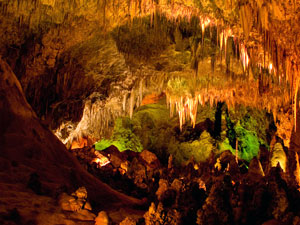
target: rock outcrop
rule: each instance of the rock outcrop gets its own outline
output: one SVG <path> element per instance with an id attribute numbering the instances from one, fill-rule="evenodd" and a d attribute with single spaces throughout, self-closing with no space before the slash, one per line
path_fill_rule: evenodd
<path id="1" fill-rule="evenodd" d="M 86 187 L 90 197 L 97 201 L 107 203 L 98 205 L 99 208 L 111 207 L 113 205 L 133 205 L 142 203 L 139 200 L 126 196 L 115 191 L 85 171 L 71 154 L 67 152 L 65 147 L 40 121 L 26 100 L 19 82 L 7 63 L 0 59 L 0 139 L 1 146 L 0 155 L 1 164 L 7 166 L 2 166 L 0 176 L 1 188 L 8 184 L 12 184 L 34 194 L 50 196 L 54 197 L 62 192 L 62 190 L 73 191 L 82 185 Z M 4 199 L 5 204 L 10 205 L 9 201 Z"/>

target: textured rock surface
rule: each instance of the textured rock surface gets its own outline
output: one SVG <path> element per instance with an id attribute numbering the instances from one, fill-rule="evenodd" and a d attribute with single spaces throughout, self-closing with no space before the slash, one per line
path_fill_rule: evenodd
<path id="1" fill-rule="evenodd" d="M 77 136 L 92 136 L 96 139 L 110 135 L 109 129 L 116 116 L 132 113 L 133 108 L 141 103 L 143 94 L 140 77 L 153 76 L 157 73 L 162 77 L 169 73 L 177 73 L 181 71 L 190 75 L 195 72 L 190 67 L 202 74 L 206 63 L 201 62 L 201 46 L 197 44 L 197 39 L 202 38 L 200 29 L 208 28 L 209 21 L 218 27 L 218 31 L 209 30 L 210 36 L 215 36 L 214 43 L 224 39 L 233 42 L 229 37 L 232 33 L 247 48 L 252 68 L 248 70 L 250 79 L 255 74 L 254 67 L 259 66 L 267 69 L 271 62 L 276 74 L 276 79 L 287 80 L 291 90 L 283 93 L 267 78 L 260 83 L 247 80 L 245 84 L 235 81 L 237 88 L 232 88 L 232 82 L 227 87 L 223 87 L 226 94 L 218 93 L 219 87 L 213 88 L 209 95 L 216 99 L 228 99 L 233 92 L 239 103 L 261 105 L 269 110 L 277 111 L 279 106 L 289 104 L 298 90 L 298 70 L 296 66 L 299 62 L 298 55 L 300 47 L 297 37 L 299 30 L 299 1 L 247 1 L 242 3 L 236 0 L 232 1 L 207 0 L 159 1 L 145 0 L 137 1 L 77 0 L 73 1 L 53 0 L 46 1 L 0 0 L 1 20 L 0 28 L 1 32 L 1 54 L 7 61 L 19 79 L 29 102 L 39 117 L 54 129 L 58 128 L 60 139 L 70 143 Z M 187 21 L 193 23 L 193 15 L 197 19 L 198 29 L 192 40 L 186 25 L 166 24 L 164 19 L 159 18 L 157 12 L 164 15 L 170 21 Z M 279 135 L 288 143 L 293 122 L 290 118 L 286 121 L 279 113 L 280 126 Z M 182 52 L 188 52 L 185 63 L 169 64 L 178 61 L 182 55 L 173 52 L 176 48 Z M 161 57 L 153 59 L 154 46 L 163 46 L 158 52 L 162 53 Z M 175 44 L 173 51 L 161 52 L 171 43 Z M 133 30 L 123 25 L 128 22 L 134 24 Z M 149 22 L 145 28 L 139 24 L 142 20 Z M 261 100 L 251 101 L 262 94 L 265 96 Z M 111 31 L 115 31 L 117 38 L 111 39 Z M 163 38 L 155 39 L 157 31 Z M 131 54 L 141 52 L 142 47 L 145 55 Z M 232 54 L 230 47 L 225 56 Z M 219 56 L 214 55 L 211 61 L 215 61 Z M 138 23 L 134 18 L 143 18 Z M 236 104 L 229 99 L 228 104 Z M 255 90 L 260 89 L 258 96 Z M 156 86 L 161 83 L 154 81 Z M 219 44 L 221 50 L 223 42 Z M 164 33 L 169 33 L 165 38 Z M 166 58 L 172 58 L 169 62 Z M 215 101 L 210 97 L 209 101 Z"/>
<path id="2" fill-rule="evenodd" d="M 65 189 L 71 191 L 82 185 L 86 187 L 90 197 L 103 201 L 107 201 L 107 204 L 99 207 L 108 207 L 115 204 L 137 204 L 141 201 L 132 198 L 128 198 L 124 195 L 120 194 L 98 180 L 84 170 L 73 156 L 67 152 L 63 144 L 46 128 L 42 125 L 32 109 L 25 99 L 21 86 L 9 66 L 2 60 L 0 60 L 0 87 L 1 99 L 0 103 L 1 107 L 0 114 L 1 118 L 0 139 L 1 144 L 0 159 L 7 167 L 2 168 L 1 173 L 1 188 L 14 183 L 17 188 L 22 188 L 24 193 L 33 193 L 51 196 L 55 196 Z M 9 206 L 13 198 L 5 198 L 4 194 L 3 200 Z M 15 195 L 20 195 L 19 190 L 16 190 Z M 15 207 L 20 208 L 16 205 Z"/>
<path id="3" fill-rule="evenodd" d="M 277 129 L 277 135 L 283 139 L 285 147 L 291 146 L 291 150 L 299 152 L 299 136 L 297 119 L 300 52 L 299 32 L 300 28 L 300 2 L 280 0 L 265 1 L 177 0 L 133 0 L 129 1 L 85 0 L 0 0 L 0 55 L 7 63 L 0 60 L 0 169 L 1 192 L 6 193 L 0 200 L 12 208 L 1 207 L 1 218 L 16 218 L 16 224 L 46 221 L 47 217 L 54 223 L 74 224 L 74 220 L 93 220 L 95 216 L 88 213 L 92 206 L 83 209 L 86 192 L 82 190 L 72 197 L 66 195 L 60 206 L 67 211 L 78 211 L 82 213 L 66 216 L 54 207 L 54 202 L 44 195 L 55 197 L 63 192 L 71 193 L 83 185 L 99 209 L 138 204 L 142 202 L 116 192 L 87 173 L 45 126 L 55 130 L 58 137 L 69 147 L 75 139 L 80 147 L 91 144 L 97 139 L 110 136 L 116 117 L 126 115 L 136 120 L 131 129 L 138 133 L 142 144 L 161 151 L 157 158 L 163 158 L 166 151 L 175 155 L 178 161 L 185 161 L 197 153 L 196 161 L 204 161 L 202 166 L 190 160 L 184 171 L 178 172 L 171 164 L 169 169 L 175 177 L 168 178 L 155 156 L 146 151 L 140 156 L 124 159 L 118 154 L 107 157 L 111 162 L 104 169 L 92 152 L 77 151 L 77 157 L 88 161 L 86 169 L 94 170 L 130 181 L 128 187 L 135 185 L 145 192 L 151 190 L 151 202 L 156 197 L 162 202 L 151 205 L 145 217 L 146 224 L 164 223 L 179 224 L 182 218 L 195 222 L 198 209 L 198 224 L 243 224 L 251 222 L 257 215 L 259 225 L 273 218 L 286 224 L 299 221 L 298 208 L 290 200 L 299 199 L 295 188 L 299 182 L 299 156 L 287 154 L 293 161 L 293 169 L 289 164 L 283 147 L 273 146 L 270 158 L 263 166 L 267 174 L 264 178 L 259 161 L 255 159 L 251 162 L 249 171 L 244 182 L 241 168 L 247 168 L 247 163 L 238 164 L 233 156 L 218 161 L 216 171 L 204 163 L 214 157 L 214 144 L 211 140 L 211 130 L 203 133 L 202 125 L 196 121 L 198 103 L 212 106 L 218 101 L 224 101 L 230 109 L 239 104 L 265 109 L 273 115 Z M 171 115 L 177 112 L 180 120 L 180 128 L 161 123 L 154 133 L 143 132 L 168 114 L 160 114 L 154 119 L 141 109 L 139 121 L 132 113 L 141 105 L 158 102 L 166 96 Z M 246 148 L 255 142 L 255 154 L 247 158 L 249 162 L 263 144 L 252 134 L 244 144 L 234 134 L 224 150 L 232 150 L 234 141 Z M 193 137 L 178 147 L 174 140 L 168 147 L 164 135 L 169 132 L 181 140 Z M 290 191 L 285 184 L 288 175 L 284 172 L 293 173 L 298 182 L 290 184 L 294 189 Z M 121 211 L 108 214 L 119 222 L 129 215 Z M 192 133 L 184 123 L 189 119 L 196 131 Z M 202 173 L 203 177 L 192 182 L 191 178 Z M 239 130 L 250 135 L 251 128 Z M 90 162 L 97 162 L 97 168 L 91 168 Z M 204 200 L 199 188 L 209 197 Z M 212 174 L 206 171 L 213 171 L 214 181 L 208 179 Z M 197 140 L 201 133 L 204 143 Z M 283 171 L 277 171 L 278 161 Z M 183 208 L 188 201 L 191 208 Z M 143 100 L 149 94 L 155 97 Z M 264 123 L 257 121 L 258 127 Z M 203 145 L 204 151 L 198 151 Z"/>

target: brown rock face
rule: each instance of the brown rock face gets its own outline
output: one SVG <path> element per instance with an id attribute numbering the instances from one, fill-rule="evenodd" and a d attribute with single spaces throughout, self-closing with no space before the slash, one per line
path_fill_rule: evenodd
<path id="1" fill-rule="evenodd" d="M 83 170 L 76 159 L 71 154 L 66 151 L 65 147 L 48 129 L 41 125 L 40 121 L 35 114 L 26 100 L 19 82 L 7 63 L 0 59 L 0 139 L 1 146 L 0 155 L 1 164 L 8 166 L 1 169 L 0 178 L 0 182 L 9 183 L 13 183 L 22 187 L 29 191 L 27 187 L 36 193 L 55 196 L 63 188 L 72 191 L 81 186 L 85 186 L 90 197 L 107 203 L 101 207 L 108 207 L 115 204 L 139 204 L 138 200 L 127 197 L 113 190 Z M 82 195 L 85 193 L 77 193 Z"/>

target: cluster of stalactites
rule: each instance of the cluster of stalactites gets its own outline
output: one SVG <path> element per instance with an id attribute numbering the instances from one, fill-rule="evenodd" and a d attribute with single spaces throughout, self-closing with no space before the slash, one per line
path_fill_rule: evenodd
<path id="1" fill-rule="evenodd" d="M 177 111 L 179 118 L 180 129 L 182 132 L 182 127 L 186 122 L 190 120 L 193 127 L 194 128 L 196 124 L 196 120 L 198 104 L 203 105 L 204 105 L 209 102 L 210 106 L 213 106 L 216 100 L 215 96 L 214 96 L 207 94 L 203 94 L 197 93 L 194 97 L 190 96 L 183 96 L 179 97 L 173 96 L 166 92 L 167 104 L 168 107 L 170 111 L 170 116 L 173 117 L 175 111 L 176 113 Z"/>
<path id="2" fill-rule="evenodd" d="M 123 96 L 123 100 L 122 107 L 124 112 L 126 113 L 127 109 L 126 111 L 127 106 L 127 104 L 129 108 L 128 113 L 131 119 L 133 115 L 134 108 L 138 108 L 141 105 L 143 97 L 144 84 L 144 80 L 142 79 L 138 82 L 138 86 L 136 88 L 132 88 L 128 95 L 128 93 L 127 93 Z M 128 100 L 128 96 L 129 94 L 129 98 Z"/>
<path id="3" fill-rule="evenodd" d="M 222 55 L 223 50 L 224 51 L 225 59 L 226 61 L 227 53 L 227 42 L 229 37 L 230 37 L 234 38 L 235 46 L 236 49 L 239 49 L 239 52 L 240 58 L 244 71 L 246 71 L 249 65 L 250 60 L 246 45 L 245 45 L 243 41 L 234 36 L 233 32 L 230 28 L 226 27 L 227 28 L 223 28 L 217 38 L 218 38 L 219 47 Z"/>
<path id="4" fill-rule="evenodd" d="M 127 90 L 124 89 L 120 91 L 118 85 L 116 85 L 116 92 L 108 98 L 103 101 L 100 94 L 98 97 L 97 93 L 92 94 L 85 102 L 85 104 L 82 118 L 78 124 L 67 121 L 61 124 L 61 126 L 56 130 L 54 132 L 59 139 L 65 144 L 70 144 L 75 140 L 79 140 L 84 137 L 88 137 L 94 140 L 98 140 L 104 138 L 109 138 L 112 133 L 115 119 L 121 116 L 129 116 L 132 118 L 134 110 L 142 105 L 143 97 L 147 91 L 151 93 L 154 91 L 150 88 L 155 88 L 155 91 L 159 93 L 163 91 L 164 77 L 162 76 L 152 76 L 142 77 L 136 80 L 135 84 L 131 89 Z M 67 131 L 68 135 L 63 135 Z"/>
<path id="5" fill-rule="evenodd" d="M 269 70 L 274 71 L 272 74 L 276 75 L 280 80 L 284 80 L 280 82 L 285 82 L 289 84 L 289 90 L 290 88 L 289 96 L 291 100 L 293 109 L 294 119 L 294 128 L 296 132 L 296 123 L 297 123 L 296 119 L 297 109 L 297 105 L 300 105 L 298 101 L 298 93 L 300 78 L 300 69 L 298 65 L 294 62 L 292 57 L 288 57 L 284 58 L 283 56 L 278 56 L 277 54 L 279 53 L 275 53 L 271 50 L 275 56 L 271 56 L 272 58 L 276 57 L 280 58 L 282 65 L 277 65 L 277 69 L 272 63 L 269 63 Z M 285 81 L 284 79 L 285 76 Z"/>
<path id="6" fill-rule="evenodd" d="M 155 74 L 153 74 L 150 76 L 140 77 L 135 84 L 130 90 L 126 91 L 124 91 L 122 99 L 122 106 L 123 114 L 125 115 L 129 115 L 130 118 L 132 118 L 134 110 L 138 108 L 143 105 L 143 99 L 147 94 L 154 93 L 161 94 L 164 90 L 164 88 L 165 76 L 163 76 L 159 73 Z"/>
<path id="7" fill-rule="evenodd" d="M 248 1 L 239 8 L 240 12 L 240 19 L 245 39 L 249 38 L 252 32 L 258 32 L 260 35 L 260 41 L 263 49 L 260 51 L 261 55 L 258 64 L 262 67 L 268 69 L 271 74 L 278 77 L 281 82 L 285 82 L 289 84 L 290 93 L 289 93 L 292 105 L 294 117 L 294 126 L 296 130 L 296 121 L 297 101 L 300 71 L 299 68 L 299 56 L 297 56 L 298 47 L 296 47 L 294 36 L 293 34 L 298 33 L 297 26 L 292 25 L 293 21 L 298 15 L 297 8 L 299 8 L 299 1 Z"/>
<path id="8" fill-rule="evenodd" d="M 262 68 L 263 68 L 269 72 L 269 75 L 274 76 L 278 80 L 280 85 L 285 86 L 289 92 L 286 92 L 284 96 L 279 96 L 282 98 L 288 98 L 292 106 L 293 113 L 294 117 L 294 129 L 296 129 L 296 123 L 297 105 L 300 105 L 298 101 L 298 93 L 300 78 L 300 70 L 296 64 L 293 61 L 292 57 L 285 57 L 279 53 L 275 51 L 272 47 L 268 47 L 272 53 L 264 52 L 263 61 L 257 62 L 257 65 L 261 72 Z"/>
<path id="9" fill-rule="evenodd" d="M 179 3 L 173 1 L 163 0 L 159 1 L 159 4 L 152 0 L 129 0 L 128 3 L 128 12 L 130 16 L 131 20 L 136 17 L 142 17 L 140 16 L 150 15 L 150 19 L 151 25 L 154 24 L 155 14 L 158 13 L 161 15 L 163 15 L 170 21 L 177 22 L 175 21 L 185 20 L 191 23 L 191 19 L 194 17 L 199 19 L 201 28 L 203 33 L 206 27 L 214 23 L 208 16 L 202 15 L 199 9 L 192 4 L 187 5 Z"/>
<path id="10" fill-rule="evenodd" d="M 271 32 L 266 32 L 262 57 L 260 57 L 257 61 L 252 63 L 253 66 L 257 66 L 262 73 L 262 68 L 267 69 L 270 75 L 276 76 L 280 83 L 289 83 L 289 92 L 284 96 L 279 96 L 280 98 L 289 99 L 292 103 L 294 119 L 294 128 L 296 129 L 296 122 L 297 105 L 300 105 L 298 101 L 298 93 L 300 78 L 300 70 L 295 61 L 293 56 L 284 56 L 284 50 L 279 47 L 276 43 L 275 39 L 271 36 Z M 242 63 L 244 71 L 246 72 L 248 68 L 250 60 L 246 45 L 242 41 L 239 45 L 240 55 L 240 59 Z M 233 33 L 230 28 L 225 28 L 220 34 L 220 41 L 219 43 L 221 52 L 224 48 L 225 56 L 226 59 L 227 40 L 230 36 L 234 37 Z M 274 113 L 276 114 L 276 110 Z"/>
<path id="11" fill-rule="evenodd" d="M 178 113 L 180 126 L 180 130 L 182 131 L 182 125 L 188 120 L 190 120 L 193 127 L 194 128 L 196 123 L 196 119 L 198 103 L 198 98 L 196 97 L 192 97 L 188 96 L 182 97 L 177 98 L 172 96 L 167 93 L 166 92 L 167 100 L 167 104 L 170 110 L 170 115 L 173 116 L 175 109 L 177 113 Z"/>
<path id="12" fill-rule="evenodd" d="M 264 33 L 263 48 L 263 58 L 256 62 L 253 62 L 252 65 L 267 68 L 272 75 L 278 76 L 280 81 L 281 81 L 284 76 L 290 85 L 290 98 L 293 99 L 293 105 L 294 115 L 296 115 L 296 110 L 299 81 L 299 70 L 291 56 L 285 56 L 285 50 L 278 45 L 276 41 L 276 37 L 273 37 L 270 31 L 271 30 L 269 26 L 266 8 L 264 5 L 259 4 L 253 8 L 260 11 L 258 12 L 259 17 L 257 24 Z M 161 1 L 157 4 L 151 0 L 145 0 L 139 1 L 135 0 L 131 0 L 131 6 L 135 5 L 135 12 L 136 12 L 138 8 L 137 5 L 142 5 L 144 9 L 142 14 L 150 13 L 153 17 L 156 12 L 163 14 L 170 20 L 187 19 L 189 22 L 193 16 L 199 17 L 200 25 L 204 37 L 205 29 L 208 25 L 215 25 L 218 27 L 223 27 L 222 20 L 221 23 L 201 14 L 200 10 L 196 7 L 191 5 L 186 5 L 175 3 L 172 1 Z M 251 11 L 248 5 L 242 5 L 240 9 L 240 14 L 241 24 L 244 31 L 245 40 L 247 40 L 250 34 L 251 21 L 257 21 L 251 19 L 252 17 Z M 241 40 L 235 37 L 235 41 L 239 48 L 240 58 L 245 72 L 247 71 L 250 60 L 249 54 L 245 43 Z M 234 37 L 233 31 L 229 28 L 226 27 L 221 29 L 220 35 L 218 35 L 220 50 L 224 50 L 226 60 L 227 54 L 227 39 L 230 37 Z M 132 12 L 132 16 L 137 14 Z"/>
<path id="13" fill-rule="evenodd" d="M 58 24 L 63 23 L 64 18 L 68 18 L 70 13 L 79 16 L 87 16 L 88 20 L 99 20 L 99 25 L 108 25 L 105 23 L 110 23 L 112 26 L 119 25 L 124 22 L 131 21 L 137 17 L 141 17 L 150 16 L 151 20 L 151 24 L 155 24 L 154 20 L 156 13 L 166 16 L 167 19 L 171 21 L 186 20 L 190 22 L 192 17 L 199 17 L 200 23 L 202 30 L 212 22 L 207 16 L 202 16 L 200 11 L 193 3 L 185 4 L 174 1 L 164 0 L 157 1 L 151 0 L 137 0 L 119 1 L 97 0 L 4 0 L 0 2 L 0 10 L 3 15 L 7 15 L 14 14 L 14 16 L 18 16 L 20 24 L 30 25 L 37 22 L 39 23 L 43 20 L 48 22 L 49 18 L 53 22 Z"/>
<path id="14" fill-rule="evenodd" d="M 78 140 L 84 137 L 90 137 L 93 139 L 97 140 L 101 138 L 109 137 L 111 134 L 114 122 L 116 118 L 122 115 L 122 112 L 118 103 L 118 99 L 116 97 L 103 101 L 99 99 L 94 102 L 91 100 L 86 100 L 82 118 L 78 124 L 76 124 L 67 121 L 61 124 L 59 128 L 54 132 L 57 137 L 65 144 L 71 144 L 74 140 Z M 62 134 L 64 129 L 69 129 L 69 134 L 65 138 Z"/>
<path id="15" fill-rule="evenodd" d="M 246 71 L 249 64 L 249 58 L 246 47 L 245 46 L 242 42 L 240 45 L 240 57 L 243 67 L 244 71 Z"/>
<path id="16" fill-rule="evenodd" d="M 208 104 L 212 107 L 218 102 L 225 102 L 229 108 L 233 108 L 237 105 L 243 105 L 255 108 L 264 109 L 273 114 L 275 120 L 276 122 L 277 112 L 280 108 L 285 108 L 288 104 L 289 106 L 290 98 L 281 96 L 288 96 L 287 90 L 283 88 L 276 86 L 270 89 L 268 93 L 261 94 L 259 90 L 259 82 L 254 80 L 250 81 L 242 79 L 233 83 L 231 82 L 221 87 L 211 87 L 208 89 L 204 88 L 196 91 L 194 96 L 189 95 L 183 96 L 172 96 L 170 93 L 166 92 L 167 104 L 170 110 L 170 116 L 172 117 L 176 111 L 179 117 L 180 128 L 182 131 L 182 126 L 189 119 L 194 128 L 196 122 L 197 108 L 198 104 L 204 105 Z"/>

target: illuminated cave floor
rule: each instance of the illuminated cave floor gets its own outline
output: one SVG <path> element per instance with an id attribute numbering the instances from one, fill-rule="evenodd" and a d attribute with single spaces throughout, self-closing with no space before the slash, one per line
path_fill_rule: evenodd
<path id="1" fill-rule="evenodd" d="M 126 151 L 121 153 L 113 146 L 98 153 L 92 146 L 79 149 L 70 150 L 88 171 L 117 190 L 131 196 L 147 199 L 146 207 L 144 216 L 132 215 L 132 221 L 124 224 L 223 224 L 300 224 L 300 192 L 293 176 L 291 161 L 284 174 L 280 166 L 271 168 L 267 149 L 261 149 L 260 160 L 254 158 L 249 164 L 241 159 L 237 165 L 235 155 L 226 151 L 217 156 L 212 156 L 206 163 L 197 163 L 190 159 L 186 165 L 175 166 L 171 156 L 165 165 L 160 163 L 157 157 L 152 153 L 146 150 L 141 153 Z M 95 154 L 101 158 L 101 162 L 91 162 Z"/>

